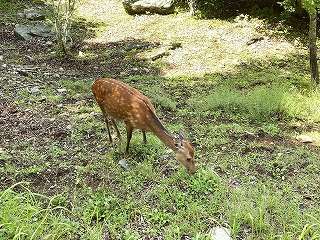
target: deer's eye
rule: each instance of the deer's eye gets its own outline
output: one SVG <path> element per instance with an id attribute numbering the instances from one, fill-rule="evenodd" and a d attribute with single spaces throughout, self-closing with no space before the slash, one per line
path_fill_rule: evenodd
<path id="1" fill-rule="evenodd" d="M 192 158 L 188 158 L 185 160 L 190 161 L 192 160 Z"/>

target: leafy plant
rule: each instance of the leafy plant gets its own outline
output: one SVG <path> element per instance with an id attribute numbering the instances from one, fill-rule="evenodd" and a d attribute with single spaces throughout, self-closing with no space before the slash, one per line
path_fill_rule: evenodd
<path id="1" fill-rule="evenodd" d="M 220 181 L 219 177 L 212 172 L 202 171 L 198 171 L 195 175 L 188 179 L 188 187 L 193 195 L 198 196 L 202 196 L 206 198 L 210 197 L 210 195 L 215 193 L 219 185 L 219 181 Z"/>
<path id="2" fill-rule="evenodd" d="M 90 222 L 98 222 L 105 219 L 110 213 L 108 212 L 112 211 L 112 209 L 114 206 L 114 197 L 106 192 L 100 189 L 100 190 L 88 199 L 86 205 L 85 209 L 86 209 L 84 216 Z"/>
<path id="3" fill-rule="evenodd" d="M 304 226 L 298 238 L 300 240 L 308 239 L 313 240 L 319 239 L 320 237 L 320 219 L 318 219 L 310 215 L 308 215 L 309 219 L 310 217 L 314 223 L 311 224 L 309 223 Z"/>

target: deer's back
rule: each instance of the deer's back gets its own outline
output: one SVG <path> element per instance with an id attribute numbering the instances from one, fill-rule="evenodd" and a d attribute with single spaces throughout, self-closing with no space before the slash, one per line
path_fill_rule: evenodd
<path id="1" fill-rule="evenodd" d="M 128 124 L 136 128 L 148 130 L 148 123 L 152 117 L 152 113 L 156 114 L 153 106 L 146 96 L 145 96 L 137 90 L 126 84 L 122 82 L 112 79 L 106 78 L 102 78 L 96 80 L 92 86 L 92 90 L 97 102 L 99 105 L 105 117 L 110 117 L 114 119 L 121 120 L 125 121 L 127 125 Z"/>

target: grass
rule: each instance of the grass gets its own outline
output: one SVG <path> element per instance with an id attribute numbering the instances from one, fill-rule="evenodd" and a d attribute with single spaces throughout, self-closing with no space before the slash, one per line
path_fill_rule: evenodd
<path id="1" fill-rule="evenodd" d="M 69 236 L 75 234 L 78 227 L 77 223 L 66 217 L 65 215 L 72 215 L 72 213 L 65 208 L 56 204 L 58 196 L 50 198 L 43 195 L 33 193 L 27 188 L 26 183 L 18 183 L 1 192 L 0 198 L 1 206 L 1 213 L 0 217 L 1 221 L 1 226 L 0 237 L 3 239 L 57 239 Z M 23 193 L 18 193 L 13 190 L 19 187 L 23 188 Z"/>
<path id="2" fill-rule="evenodd" d="M 279 120 L 288 122 L 301 120 L 309 122 L 319 122 L 320 118 L 319 109 L 312 107 L 313 104 L 318 105 L 319 95 L 317 91 L 306 94 L 301 94 L 301 92 L 296 89 L 290 89 L 279 86 L 268 87 L 264 86 L 260 86 L 252 88 L 249 90 L 238 90 L 225 85 L 219 86 L 205 97 L 201 96 L 197 96 L 189 101 L 190 104 L 199 114 L 207 112 L 213 112 L 220 116 L 223 114 L 232 117 L 242 118 L 250 122 L 274 122 Z"/>
<path id="3" fill-rule="evenodd" d="M 53 190 L 49 197 L 30 190 L 22 183 L 1 191 L 2 237 L 8 239 L 48 238 L 53 239 L 66 238 L 98 239 L 106 231 L 114 239 L 139 239 L 144 236 L 161 237 L 165 239 L 176 239 L 184 235 L 197 239 L 209 239 L 211 227 L 218 225 L 230 227 L 233 237 L 249 239 L 265 238 L 272 239 L 315 239 L 319 238 L 318 173 L 320 168 L 318 151 L 308 146 L 296 146 L 286 142 L 295 133 L 282 127 L 284 123 L 300 120 L 315 125 L 319 118 L 313 100 L 317 100 L 316 93 L 302 93 L 296 89 L 281 87 L 258 86 L 240 90 L 222 83 L 216 83 L 215 87 L 203 98 L 200 85 L 198 90 L 186 78 L 184 90 L 187 94 L 192 85 L 193 93 L 185 106 L 187 112 L 178 111 L 178 105 L 170 106 L 167 101 L 160 98 L 154 100 L 163 113 L 176 109 L 177 114 L 164 124 L 174 132 L 191 125 L 189 134 L 196 148 L 199 170 L 195 175 L 191 175 L 181 168 L 155 136 L 148 134 L 148 145 L 141 145 L 142 138 L 138 132 L 134 134 L 131 147 L 132 153 L 126 159 L 130 170 L 123 170 L 118 163 L 124 156 L 124 142 L 108 145 L 104 124 L 98 107 L 90 102 L 74 102 L 72 89 L 78 89 L 79 84 L 61 80 L 59 85 L 71 90 L 66 93 L 64 106 L 54 118 L 70 118 L 70 135 L 63 142 L 53 142 L 47 146 L 34 146 L 27 141 L 8 146 L 1 151 L 1 172 L 7 176 L 15 173 L 14 179 L 47 179 L 46 188 Z M 175 79 L 167 79 L 165 92 L 176 88 L 181 91 Z M 159 90 L 140 81 L 139 86 L 144 87 L 149 94 Z M 35 103 L 35 110 L 44 103 Z M 27 95 L 20 95 L 19 99 L 27 98 Z M 56 89 L 54 84 L 48 89 Z M 62 182 L 70 182 L 63 187 Z M 222 117 L 227 122 L 220 122 Z"/>
<path id="4" fill-rule="evenodd" d="M 85 75 L 78 66 L 76 78 L 69 77 L 71 71 L 66 65 L 67 77 L 60 73 L 59 78 L 45 78 L 35 82 L 33 77 L 19 76 L 19 82 L 11 81 L 4 85 L 3 100 L 10 100 L 8 114 L 1 115 L 1 130 L 0 165 L 0 239 L 101 239 L 104 235 L 108 239 L 209 239 L 213 228 L 219 226 L 230 228 L 233 239 L 296 239 L 307 240 L 320 238 L 319 175 L 319 148 L 311 144 L 303 144 L 295 140 L 296 135 L 307 134 L 315 138 L 319 138 L 319 90 L 311 91 L 306 53 L 281 39 L 272 49 L 264 48 L 254 54 L 236 32 L 241 27 L 241 34 L 245 33 L 245 28 L 262 22 L 252 19 L 245 22 L 214 20 L 197 21 L 179 13 L 166 18 L 162 16 L 134 17 L 119 14 L 116 1 L 112 1 L 116 17 L 106 14 L 100 19 L 106 23 L 98 26 L 98 37 L 89 41 L 97 41 L 106 34 L 105 29 L 113 31 L 121 20 L 142 30 L 151 24 L 153 36 L 149 39 L 146 32 L 139 44 L 154 42 L 159 35 L 156 31 L 168 25 L 162 22 L 157 26 L 157 18 L 166 19 L 173 27 L 178 19 L 188 26 L 185 30 L 192 26 L 221 33 L 214 36 L 214 49 L 208 40 L 203 47 L 192 33 L 178 53 L 152 63 L 135 59 L 135 54 L 144 50 L 120 51 L 128 45 L 114 44 L 121 55 L 120 61 L 130 61 L 125 70 L 131 66 L 147 68 L 149 72 L 137 75 L 112 72 L 112 65 L 116 60 L 117 55 L 107 56 L 104 49 L 91 50 L 83 58 L 89 63 L 94 60 L 108 62 L 100 71 L 108 76 L 121 76 L 121 80 L 135 87 L 147 95 L 154 104 L 164 125 L 175 135 L 183 129 L 195 147 L 198 171 L 193 175 L 185 171 L 174 158 L 173 154 L 151 133 L 147 134 L 148 144 L 142 144 L 142 134 L 136 130 L 133 135 L 130 155 L 124 155 L 125 140 L 109 144 L 104 121 L 99 108 L 92 98 L 90 87 L 96 72 Z M 99 7 L 88 13 L 88 18 L 98 14 L 105 2 L 95 0 Z M 185 35 L 172 36 L 166 31 L 168 39 L 183 40 Z M 17 54 L 5 57 L 10 65 L 14 63 Z M 198 46 L 192 50 L 193 62 L 186 51 L 191 46 Z M 227 46 L 236 42 L 244 51 L 233 54 L 238 45 Z M 168 64 L 174 57 L 178 57 L 178 64 L 174 66 Z M 124 169 L 118 163 L 125 159 L 129 169 Z M 32 93 L 28 90 L 37 85 L 40 91 Z M 125 126 L 120 124 L 119 128 L 125 139 Z M 119 28 L 112 40 L 123 35 Z M 207 69 L 196 64 L 207 61 Z M 282 43 L 284 47 L 279 54 L 276 50 Z M 195 66 L 204 71 L 195 73 Z M 87 5 L 79 7 L 79 14 Z M 46 72 L 50 70 L 50 64 L 46 64 Z M 205 40 L 206 35 L 198 36 Z M 228 39 L 224 32 L 229 32 Z"/>

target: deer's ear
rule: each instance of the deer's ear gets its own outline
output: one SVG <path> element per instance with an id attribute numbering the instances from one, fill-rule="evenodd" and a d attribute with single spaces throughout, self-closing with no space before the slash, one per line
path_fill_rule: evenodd
<path id="1" fill-rule="evenodd" d="M 180 140 L 187 140 L 187 138 L 185 134 L 182 130 L 180 130 L 179 135 Z"/>

